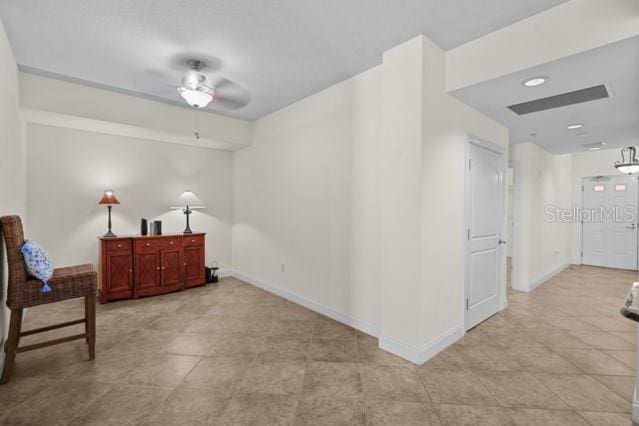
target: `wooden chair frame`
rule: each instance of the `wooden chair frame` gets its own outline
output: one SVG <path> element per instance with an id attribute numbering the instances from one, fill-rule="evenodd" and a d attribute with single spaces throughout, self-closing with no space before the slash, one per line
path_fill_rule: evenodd
<path id="1" fill-rule="evenodd" d="M 53 291 L 46 293 L 40 292 L 41 282 L 32 278 L 28 275 L 20 249 L 24 243 L 24 239 L 21 221 L 18 216 L 5 216 L 0 219 L 0 223 L 7 250 L 7 256 L 9 267 L 9 282 L 7 296 L 7 305 L 11 311 L 8 337 L 4 347 L 6 356 L 0 384 L 4 384 L 9 381 L 14 366 L 17 353 L 29 351 L 81 339 L 85 339 L 88 345 L 89 356 L 90 360 L 95 359 L 97 274 L 91 265 L 82 265 L 71 267 L 55 269 L 53 276 L 49 282 Z M 22 331 L 22 327 L 24 308 L 71 299 L 84 297 L 84 318 L 34 329 Z M 84 323 L 86 332 L 23 346 L 18 346 L 22 337 L 46 332 Z"/>

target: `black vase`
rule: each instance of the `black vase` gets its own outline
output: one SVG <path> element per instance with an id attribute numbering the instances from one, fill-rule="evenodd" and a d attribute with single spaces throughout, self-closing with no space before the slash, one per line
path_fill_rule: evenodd
<path id="1" fill-rule="evenodd" d="M 156 235 L 162 235 L 162 222 L 160 221 L 154 221 L 153 224 L 153 234 Z"/>
<path id="2" fill-rule="evenodd" d="M 140 233 L 142 236 L 146 236 L 148 233 L 148 224 L 147 219 L 143 218 L 141 220 L 141 224 Z"/>

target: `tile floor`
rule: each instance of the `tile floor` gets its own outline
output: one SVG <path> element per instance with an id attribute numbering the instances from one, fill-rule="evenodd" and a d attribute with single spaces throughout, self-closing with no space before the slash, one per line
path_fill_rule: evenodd
<path id="1" fill-rule="evenodd" d="M 530 294 L 510 292 L 509 308 L 469 332 L 464 338 L 419 368 L 377 348 L 376 339 L 229 277 L 217 285 L 151 298 L 110 303 L 98 307 L 98 354 L 95 362 L 87 362 L 86 346 L 81 341 L 19 355 L 13 381 L 0 388 L 0 424 L 157 424 L 313 424 L 530 425 L 628 425 L 635 371 L 635 324 L 619 316 L 619 307 L 636 273 L 577 266 L 565 271 Z M 82 304 L 74 301 L 31 309 L 26 320 L 26 329 L 52 321 L 65 321 L 81 315 Z"/>

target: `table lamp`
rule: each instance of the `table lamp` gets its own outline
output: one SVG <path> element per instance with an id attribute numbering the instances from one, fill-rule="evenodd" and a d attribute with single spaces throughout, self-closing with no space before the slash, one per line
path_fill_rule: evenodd
<path id="1" fill-rule="evenodd" d="M 186 227 L 183 233 L 192 233 L 192 230 L 190 228 L 189 216 L 194 209 L 203 209 L 207 207 L 203 203 L 192 191 L 186 190 L 188 191 L 183 192 L 180 196 L 175 202 L 173 206 L 170 206 L 171 209 L 182 209 L 186 217 Z"/>
<path id="2" fill-rule="evenodd" d="M 106 205 L 108 210 L 108 230 L 104 237 L 117 237 L 112 231 L 111 212 L 112 206 L 120 203 L 112 190 L 105 190 L 104 193 L 99 201 L 99 205 Z"/>

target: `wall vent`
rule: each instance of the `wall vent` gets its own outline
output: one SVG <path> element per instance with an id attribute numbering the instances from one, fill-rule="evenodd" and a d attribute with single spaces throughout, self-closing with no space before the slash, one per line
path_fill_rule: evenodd
<path id="1" fill-rule="evenodd" d="M 610 97 L 608 90 L 604 84 L 595 86 L 570 92 L 513 105 L 507 107 L 518 115 L 527 114 L 546 110 L 561 107 Z"/>

